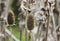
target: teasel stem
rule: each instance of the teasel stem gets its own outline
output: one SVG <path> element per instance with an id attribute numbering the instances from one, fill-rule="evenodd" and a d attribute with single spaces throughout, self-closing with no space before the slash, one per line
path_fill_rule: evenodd
<path id="1" fill-rule="evenodd" d="M 22 41 L 22 30 L 20 30 L 20 41 Z"/>
<path id="2" fill-rule="evenodd" d="M 32 31 L 30 29 L 30 38 L 31 36 L 30 40 L 33 41 L 34 41 L 33 38 L 35 37 L 32 37 Z"/>
<path id="3" fill-rule="evenodd" d="M 28 41 L 28 37 L 27 26 L 27 13 L 28 15 L 27 9 L 25 13 L 26 15 L 25 26 L 25 41 Z"/>
<path id="4" fill-rule="evenodd" d="M 48 32 L 49 22 L 49 10 L 46 11 L 48 15 L 47 17 L 47 21 L 46 19 L 47 23 L 46 34 L 46 40 L 44 41 L 47 41 L 48 36 Z M 48 0 L 46 0 L 45 4 L 46 2 L 45 7 L 48 9 L 47 7 L 48 5 Z"/>
<path id="5" fill-rule="evenodd" d="M 46 41 L 47 41 L 48 33 L 49 21 L 49 15 L 48 13 L 47 19 L 47 23 L 46 34 Z"/>
<path id="6" fill-rule="evenodd" d="M 50 15 L 53 14 L 52 8 L 51 4 L 52 6 L 52 3 L 49 3 L 49 24 L 53 25 L 52 26 L 51 33 L 53 33 L 53 29 L 54 25 L 51 24 L 54 24 L 50 21 L 54 21 L 51 19 L 54 18 Z"/>
<path id="7" fill-rule="evenodd" d="M 11 36 L 13 35 L 9 36 L 9 38 L 10 36 L 9 41 L 13 41 L 13 40 Z M 9 31 L 10 29 L 11 34 L 12 32 L 12 28 L 11 27 L 13 26 L 10 26 Z"/>
<path id="8" fill-rule="evenodd" d="M 53 12 L 53 8 L 52 10 L 53 6 L 51 6 L 51 10 L 52 18 L 54 30 L 57 30 L 55 29 L 56 25 L 54 20 L 55 20 Z M 55 6 L 54 6 L 56 9 L 57 11 L 57 5 L 56 7 L 57 3 L 56 5 L 56 0 L 55 1 Z"/>
<path id="9" fill-rule="evenodd" d="M 43 27 L 43 23 L 39 22 L 38 31 L 37 33 L 38 37 L 38 41 L 40 41 L 41 31 L 41 27 Z M 40 32 L 39 33 L 39 31 L 40 31 Z"/>

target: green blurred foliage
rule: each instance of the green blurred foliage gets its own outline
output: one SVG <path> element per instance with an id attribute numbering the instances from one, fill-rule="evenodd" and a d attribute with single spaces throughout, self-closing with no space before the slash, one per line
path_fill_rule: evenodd
<path id="1" fill-rule="evenodd" d="M 19 9 L 20 5 L 17 4 L 19 4 L 18 1 L 20 0 L 13 0 L 12 4 L 11 5 L 11 9 L 13 10 L 15 17 L 15 23 L 18 23 L 18 14 L 21 12 L 17 9 Z"/>
<path id="2" fill-rule="evenodd" d="M 18 10 L 19 6 L 17 6 L 18 0 L 13 0 L 12 4 L 11 5 L 12 10 L 14 11 L 15 15 L 18 15 L 19 11 Z"/>

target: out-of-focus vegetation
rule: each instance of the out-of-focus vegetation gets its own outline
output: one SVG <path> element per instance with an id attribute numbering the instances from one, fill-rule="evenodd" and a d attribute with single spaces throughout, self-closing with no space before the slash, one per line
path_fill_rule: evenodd
<path id="1" fill-rule="evenodd" d="M 18 1 L 19 0 L 13 0 L 12 5 L 11 3 L 11 8 L 13 11 L 15 15 L 15 23 L 18 23 L 18 14 L 21 12 L 17 9 L 19 9 L 20 5 L 17 4 L 19 4 Z"/>

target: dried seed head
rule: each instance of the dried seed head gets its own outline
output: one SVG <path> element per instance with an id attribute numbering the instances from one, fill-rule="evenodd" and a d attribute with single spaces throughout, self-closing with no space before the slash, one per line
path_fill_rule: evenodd
<path id="1" fill-rule="evenodd" d="M 59 11 L 58 10 L 54 8 L 53 11 L 53 13 L 59 14 Z"/>
<path id="2" fill-rule="evenodd" d="M 27 26 L 28 30 L 32 30 L 34 27 L 34 19 L 32 15 L 28 15 L 27 20 Z"/>
<path id="3" fill-rule="evenodd" d="M 14 24 L 15 20 L 14 13 L 12 13 L 11 10 L 8 14 L 7 19 L 8 24 L 10 25 Z"/>
<path id="4" fill-rule="evenodd" d="M 4 11 L 5 5 L 6 4 L 2 3 L 0 4 L 1 6 L 1 10 Z"/>
<path id="5" fill-rule="evenodd" d="M 60 28 L 59 25 L 56 31 L 56 32 L 60 32 Z"/>
<path id="6" fill-rule="evenodd" d="M 41 8 L 42 11 L 46 11 L 45 8 Z"/>

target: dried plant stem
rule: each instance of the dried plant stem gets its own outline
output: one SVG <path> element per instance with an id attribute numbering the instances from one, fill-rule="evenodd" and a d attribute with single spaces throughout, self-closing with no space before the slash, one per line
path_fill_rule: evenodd
<path id="1" fill-rule="evenodd" d="M 10 35 L 10 40 L 8 41 L 13 41 L 12 37 Z M 10 25 L 10 31 L 12 34 L 12 29 Z"/>
<path id="2" fill-rule="evenodd" d="M 28 41 L 28 37 L 27 28 L 25 31 L 25 41 Z"/>
<path id="3" fill-rule="evenodd" d="M 20 41 L 22 41 L 22 30 L 20 30 Z"/>

